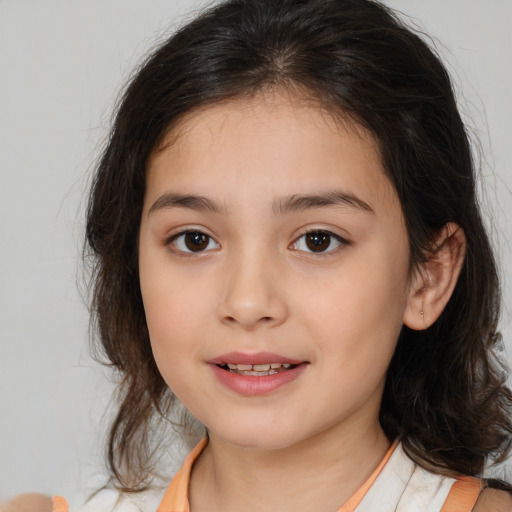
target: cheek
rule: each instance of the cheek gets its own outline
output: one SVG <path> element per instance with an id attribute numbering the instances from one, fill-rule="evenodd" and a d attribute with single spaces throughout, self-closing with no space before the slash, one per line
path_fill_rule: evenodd
<path id="1" fill-rule="evenodd" d="M 197 347 L 193 342 L 200 324 L 200 320 L 203 316 L 200 310 L 201 301 L 197 300 L 197 293 L 178 273 L 174 273 L 165 261 L 165 257 L 153 254 L 148 250 L 143 248 L 140 252 L 139 261 L 140 283 L 141 291 L 145 313 L 153 354 L 157 365 L 163 377 L 171 388 L 174 388 L 173 384 L 181 379 L 180 374 L 186 370 L 187 363 L 194 360 L 194 353 Z"/>
<path id="2" fill-rule="evenodd" d="M 162 248 L 151 245 L 142 235 L 139 251 L 139 266 L 140 286 L 148 327 L 152 340 L 159 342 L 169 337 L 178 338 L 173 333 L 177 330 L 181 335 L 186 334 L 186 325 L 192 325 L 200 302 L 197 300 L 199 295 L 197 288 L 187 277 L 176 265 L 170 265 L 169 256 Z"/>
<path id="3" fill-rule="evenodd" d="M 175 284 L 171 286 L 163 286 L 159 283 L 154 286 L 143 286 L 142 293 L 144 306 L 151 343 L 154 351 L 179 352 L 187 349 L 191 350 L 194 345 L 192 341 L 198 335 L 201 328 L 201 319 L 203 315 L 201 311 L 201 302 L 193 295 L 184 291 L 178 292 L 174 290 Z"/>
<path id="4" fill-rule="evenodd" d="M 195 320 L 194 311 L 165 287 L 158 285 L 152 287 L 146 285 L 143 294 L 143 300 L 153 356 L 157 366 L 163 378 L 169 387 L 182 403 L 188 403 L 188 389 L 182 384 L 188 382 L 188 375 L 190 375 L 192 362 L 198 360 L 197 347 L 194 343 L 194 331 L 197 337 L 193 324 Z"/>
<path id="5" fill-rule="evenodd" d="M 334 356 L 353 361 L 358 356 L 372 360 L 387 359 L 391 357 L 402 326 L 404 312 L 407 304 L 408 286 L 408 260 L 406 248 L 402 251 L 384 253 L 380 251 L 378 256 L 372 253 L 360 254 L 344 266 L 336 276 L 309 290 L 309 314 L 304 316 L 304 328 L 316 332 L 318 338 L 330 344 L 330 350 Z"/>
<path id="6" fill-rule="evenodd" d="M 187 301 L 187 294 L 182 292 L 178 293 L 172 290 L 171 286 L 166 287 L 159 284 L 153 287 L 146 286 L 142 291 L 143 300 L 147 323 L 150 333 L 155 340 L 164 340 L 167 338 L 180 339 L 187 336 L 197 325 L 197 318 L 200 302 L 191 298 Z"/>

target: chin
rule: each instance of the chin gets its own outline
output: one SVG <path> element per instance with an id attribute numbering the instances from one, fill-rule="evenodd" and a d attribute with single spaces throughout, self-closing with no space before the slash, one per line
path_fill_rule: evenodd
<path id="1" fill-rule="evenodd" d="M 211 434 L 227 443 L 244 449 L 270 451 L 284 449 L 300 441 L 296 427 L 290 430 L 284 425 L 274 421 L 272 424 L 252 423 L 249 426 L 246 421 L 241 424 L 233 421 L 231 424 L 224 427 L 217 425 L 212 429 L 208 429 Z"/>

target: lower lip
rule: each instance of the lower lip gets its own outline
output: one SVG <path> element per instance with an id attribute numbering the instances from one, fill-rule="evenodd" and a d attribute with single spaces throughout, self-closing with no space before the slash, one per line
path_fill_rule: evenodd
<path id="1" fill-rule="evenodd" d="M 246 396 L 256 396 L 270 393 L 295 380 L 299 377 L 306 368 L 307 363 L 301 363 L 295 367 L 272 375 L 262 376 L 246 376 L 237 374 L 223 369 L 216 365 L 211 365 L 214 373 L 220 383 L 239 394 Z"/>

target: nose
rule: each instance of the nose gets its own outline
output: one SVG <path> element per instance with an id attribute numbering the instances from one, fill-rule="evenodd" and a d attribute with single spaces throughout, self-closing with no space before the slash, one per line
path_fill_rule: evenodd
<path id="1" fill-rule="evenodd" d="M 282 276 L 276 266 L 271 263 L 270 258 L 253 254 L 240 255 L 233 260 L 226 262 L 227 271 L 225 276 L 223 292 L 219 298 L 218 309 L 219 320 L 225 324 L 247 330 L 253 330 L 264 326 L 275 327 L 283 323 L 288 315 L 288 309 L 285 298 L 286 292 Z"/>

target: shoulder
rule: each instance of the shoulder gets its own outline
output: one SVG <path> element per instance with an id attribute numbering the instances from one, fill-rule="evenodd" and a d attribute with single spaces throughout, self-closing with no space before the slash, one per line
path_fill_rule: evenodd
<path id="1" fill-rule="evenodd" d="M 512 493 L 508 491 L 495 489 L 486 488 L 481 493 L 473 509 L 473 512 L 512 512 Z"/>

